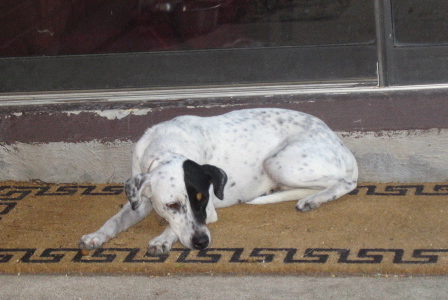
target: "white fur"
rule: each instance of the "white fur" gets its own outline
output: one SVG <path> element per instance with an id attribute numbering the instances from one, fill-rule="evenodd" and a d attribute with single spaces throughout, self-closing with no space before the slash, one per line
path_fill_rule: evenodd
<path id="1" fill-rule="evenodd" d="M 323 203 L 336 199 L 352 191 L 356 186 L 358 170 L 355 158 L 336 135 L 320 119 L 304 113 L 288 110 L 266 108 L 262 109 L 239 110 L 213 117 L 182 116 L 149 128 L 135 146 L 132 164 L 132 176 L 143 181 L 137 210 L 132 210 L 129 204 L 125 205 L 122 210 L 108 221 L 97 231 L 81 238 L 80 247 L 88 249 L 97 248 L 109 239 L 143 219 L 153 208 L 170 223 L 164 233 L 149 242 L 148 253 L 159 254 L 167 253 L 179 238 L 185 247 L 193 248 L 191 241 L 194 234 L 211 235 L 205 225 L 195 224 L 188 203 L 183 179 L 182 164 L 186 159 L 192 160 L 199 164 L 210 164 L 223 169 L 227 174 L 228 180 L 224 190 L 224 200 L 218 199 L 211 190 L 206 223 L 214 222 L 218 219 L 215 209 L 240 203 L 263 204 L 294 200 L 299 200 L 296 208 L 304 212 L 317 208 Z M 185 215 L 173 214 L 166 206 L 174 201 L 185 205 Z M 196 228 L 195 232 L 190 228 Z"/>

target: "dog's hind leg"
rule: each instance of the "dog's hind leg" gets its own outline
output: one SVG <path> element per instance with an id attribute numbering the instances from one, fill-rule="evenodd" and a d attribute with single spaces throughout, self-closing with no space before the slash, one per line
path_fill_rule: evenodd
<path id="1" fill-rule="evenodd" d="M 296 208 L 303 212 L 318 208 L 321 204 L 338 198 L 352 191 L 356 186 L 356 182 L 358 174 L 357 164 L 355 159 L 348 149 L 343 146 L 337 139 L 326 139 L 319 142 L 314 141 L 310 142 L 303 140 L 300 142 L 294 142 L 285 146 L 264 161 L 264 168 L 271 178 L 283 190 L 275 193 L 257 198 L 248 203 L 254 204 L 273 203 L 282 201 L 299 200 Z"/>
<path id="2" fill-rule="evenodd" d="M 326 188 L 319 189 L 299 188 L 283 191 L 279 191 L 269 195 L 261 196 L 249 202 L 245 202 L 248 204 L 268 204 L 286 201 L 299 200 L 296 209 L 303 212 L 307 212 L 317 208 L 322 204 L 338 198 L 346 194 L 355 188 L 356 184 L 351 182 L 347 182 L 343 179 L 340 179 Z M 315 182 L 308 184 L 314 187 L 317 183 Z"/>
<path id="3" fill-rule="evenodd" d="M 326 188 L 314 194 L 301 199 L 298 202 L 296 209 L 303 212 L 307 212 L 317 208 L 322 204 L 336 199 L 348 193 L 353 190 L 356 186 L 356 182 L 350 181 L 345 180 L 347 179 L 339 179 L 335 181 L 330 181 L 330 185 Z"/>
<path id="4" fill-rule="evenodd" d="M 320 190 L 306 189 L 298 188 L 290 190 L 282 191 L 278 191 L 271 194 L 265 195 L 258 197 L 253 200 L 245 203 L 249 204 L 268 204 L 281 202 L 301 199 L 316 193 Z"/>

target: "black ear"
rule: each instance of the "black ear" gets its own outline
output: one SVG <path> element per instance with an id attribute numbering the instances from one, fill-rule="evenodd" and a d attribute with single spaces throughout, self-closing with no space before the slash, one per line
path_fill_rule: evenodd
<path id="1" fill-rule="evenodd" d="M 214 194 L 221 200 L 223 200 L 224 196 L 224 188 L 227 181 L 227 176 L 225 172 L 221 169 L 215 166 L 206 164 L 201 166 L 204 171 L 209 178 L 211 183 L 212 183 L 214 191 Z"/>

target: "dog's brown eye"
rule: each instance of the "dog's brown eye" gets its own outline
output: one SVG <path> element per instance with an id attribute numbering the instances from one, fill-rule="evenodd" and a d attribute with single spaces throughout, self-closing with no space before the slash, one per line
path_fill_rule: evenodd
<path id="1" fill-rule="evenodd" d="M 197 193 L 196 195 L 196 199 L 199 201 L 201 201 L 203 198 L 203 194 L 201 193 Z"/>
<path id="2" fill-rule="evenodd" d="M 180 208 L 180 203 L 176 202 L 172 203 L 170 203 L 166 205 L 169 208 L 175 210 L 179 210 Z"/>

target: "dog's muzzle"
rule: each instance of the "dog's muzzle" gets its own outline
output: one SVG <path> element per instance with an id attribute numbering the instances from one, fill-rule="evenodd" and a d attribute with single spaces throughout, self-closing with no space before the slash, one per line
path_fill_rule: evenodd
<path id="1" fill-rule="evenodd" d="M 192 239 L 192 245 L 196 250 L 200 250 L 204 249 L 208 247 L 210 243 L 210 239 L 209 239 L 208 235 L 204 234 L 195 234 Z"/>

